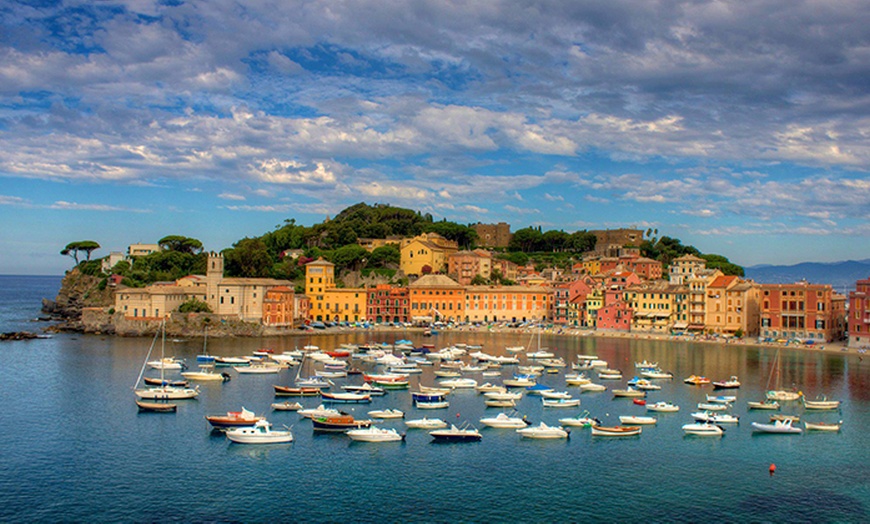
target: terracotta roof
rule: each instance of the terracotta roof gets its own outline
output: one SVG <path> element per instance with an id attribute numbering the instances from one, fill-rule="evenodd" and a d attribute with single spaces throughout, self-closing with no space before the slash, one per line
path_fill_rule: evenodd
<path id="1" fill-rule="evenodd" d="M 706 287 L 711 288 L 727 288 L 739 278 L 736 276 L 718 276 Z"/>

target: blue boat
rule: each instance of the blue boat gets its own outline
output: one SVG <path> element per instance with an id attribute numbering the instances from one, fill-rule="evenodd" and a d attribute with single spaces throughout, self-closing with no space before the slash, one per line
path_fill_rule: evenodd
<path id="1" fill-rule="evenodd" d="M 527 386 L 526 389 L 529 394 L 539 394 L 544 391 L 548 391 L 553 390 L 553 387 L 542 384 L 536 384 L 532 386 Z"/>
<path id="2" fill-rule="evenodd" d="M 413 401 L 422 402 L 439 402 L 444 400 L 444 394 L 431 393 L 413 392 L 411 393 Z"/>

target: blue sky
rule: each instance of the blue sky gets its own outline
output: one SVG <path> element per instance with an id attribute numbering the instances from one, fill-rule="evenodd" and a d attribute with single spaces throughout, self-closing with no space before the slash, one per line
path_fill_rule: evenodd
<path id="1" fill-rule="evenodd" d="M 104 246 L 96 256 L 175 233 L 200 239 L 208 249 L 221 250 L 242 237 L 260 235 L 289 218 L 310 226 L 357 202 L 394 204 L 462 223 L 507 221 L 515 229 L 532 225 L 569 231 L 633 226 L 652 229 L 743 265 L 870 258 L 870 31 L 870 4 L 859 1 L 626 1 L 578 2 L 229 1 L 7 2 L 0 5 L 0 238 L 0 274 L 61 274 L 72 262 L 58 253 L 69 241 L 91 239 Z"/>

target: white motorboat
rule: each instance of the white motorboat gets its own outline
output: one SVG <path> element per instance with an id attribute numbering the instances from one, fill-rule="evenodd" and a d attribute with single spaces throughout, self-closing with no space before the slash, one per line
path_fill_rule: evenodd
<path id="1" fill-rule="evenodd" d="M 525 351 L 525 347 L 523 346 L 507 346 L 504 350 L 510 353 L 517 353 Z"/>
<path id="2" fill-rule="evenodd" d="M 625 389 L 614 389 L 613 391 L 614 397 L 642 398 L 646 396 L 646 392 L 629 387 Z"/>
<path id="3" fill-rule="evenodd" d="M 542 422 L 537 426 L 533 426 L 515 430 L 521 437 L 533 439 L 554 439 L 569 438 L 569 431 L 561 427 L 555 426 L 549 426 Z"/>
<path id="4" fill-rule="evenodd" d="M 258 365 L 244 366 L 233 366 L 233 369 L 240 374 L 278 374 L 285 367 L 278 365 L 256 364 Z"/>
<path id="5" fill-rule="evenodd" d="M 724 434 L 724 429 L 714 424 L 697 422 L 692 424 L 686 424 L 682 426 L 682 430 L 688 435 L 707 436 L 720 436 Z"/>
<path id="6" fill-rule="evenodd" d="M 184 365 L 184 361 L 173 357 L 164 357 L 159 360 L 149 361 L 148 360 L 147 365 L 153 369 L 162 370 L 179 370 L 183 369 Z"/>
<path id="7" fill-rule="evenodd" d="M 321 417 L 337 416 L 341 414 L 337 409 L 324 407 L 326 406 L 322 404 L 315 408 L 302 409 L 297 411 L 300 416 L 311 419 Z"/>
<path id="8" fill-rule="evenodd" d="M 219 373 L 210 368 L 210 366 L 201 366 L 199 371 L 182 372 L 181 375 L 187 380 L 203 382 L 224 382 L 230 380 L 231 376 L 226 373 Z"/>
<path id="9" fill-rule="evenodd" d="M 580 404 L 580 399 L 566 399 L 562 398 L 556 399 L 551 399 L 543 398 L 542 401 L 543 407 L 550 408 L 561 408 L 578 407 Z"/>
<path id="10" fill-rule="evenodd" d="M 487 382 L 483 384 L 476 386 L 475 390 L 481 393 L 494 392 L 502 392 L 506 391 L 506 388 L 502 386 L 496 385 Z"/>
<path id="11" fill-rule="evenodd" d="M 680 408 L 678 406 L 668 402 L 661 401 L 651 404 L 647 404 L 645 408 L 649 411 L 660 412 L 678 412 Z"/>
<path id="12" fill-rule="evenodd" d="M 586 375 L 581 373 L 582 374 L 570 374 L 565 376 L 566 385 L 571 386 L 580 386 L 591 383 L 591 381 Z"/>
<path id="13" fill-rule="evenodd" d="M 643 391 L 657 391 L 662 389 L 660 386 L 651 382 L 647 379 L 639 379 L 632 385 L 637 389 Z"/>
<path id="14" fill-rule="evenodd" d="M 645 416 L 619 416 L 620 423 L 627 425 L 654 425 L 657 423 L 657 419 L 655 417 Z"/>
<path id="15" fill-rule="evenodd" d="M 241 427 L 228 429 L 225 433 L 229 440 L 236 443 L 247 444 L 264 444 L 287 443 L 294 441 L 292 433 L 289 429 L 281 431 L 271 431 L 271 423 L 261 418 L 255 425 L 247 427 Z"/>
<path id="16" fill-rule="evenodd" d="M 599 384 L 591 383 L 587 383 L 589 384 L 584 384 L 580 386 L 581 392 L 602 392 L 607 390 L 606 386 Z"/>
<path id="17" fill-rule="evenodd" d="M 447 423 L 442 420 L 437 418 L 431 419 L 424 417 L 420 419 L 409 420 L 405 422 L 406 426 L 410 428 L 421 429 L 438 429 L 447 427 Z"/>
<path id="18" fill-rule="evenodd" d="M 495 407 L 502 408 L 515 407 L 517 401 L 509 399 L 502 400 L 494 399 L 486 399 L 485 402 L 486 407 Z"/>
<path id="19" fill-rule="evenodd" d="M 604 380 L 622 380 L 622 373 L 617 370 L 603 370 L 598 373 L 599 379 Z"/>
<path id="20" fill-rule="evenodd" d="M 296 402 L 292 402 L 287 401 L 279 403 L 272 403 L 271 406 L 272 409 L 278 411 L 298 411 L 303 408 L 302 404 Z"/>
<path id="21" fill-rule="evenodd" d="M 712 382 L 714 389 L 733 389 L 740 388 L 741 384 L 737 376 L 731 376 L 728 380 L 720 381 L 716 381 Z"/>
<path id="22" fill-rule="evenodd" d="M 386 390 L 380 387 L 374 386 L 368 383 L 365 383 L 361 385 L 343 385 L 342 390 L 354 393 L 367 394 L 371 396 L 382 396 L 386 394 Z"/>
<path id="23" fill-rule="evenodd" d="M 492 391 L 484 394 L 484 397 L 488 399 L 499 400 L 519 400 L 523 397 L 523 392 L 514 392 L 506 391 L 502 392 L 496 391 Z"/>
<path id="24" fill-rule="evenodd" d="M 766 392 L 766 397 L 768 400 L 781 402 L 794 401 L 798 400 L 804 395 L 800 392 L 789 391 L 783 390 L 771 390 Z"/>
<path id="25" fill-rule="evenodd" d="M 440 429 L 432 431 L 429 433 L 436 442 L 467 442 L 480 441 L 482 436 L 478 429 L 470 428 L 459 428 L 453 425 L 448 429 Z"/>
<path id="26" fill-rule="evenodd" d="M 505 413 L 499 413 L 497 416 L 493 417 L 480 418 L 480 423 L 486 426 L 496 428 L 523 428 L 529 425 L 529 423 L 526 417 L 513 417 Z"/>
<path id="27" fill-rule="evenodd" d="M 660 370 L 650 370 L 641 372 L 641 376 L 648 379 L 673 379 L 673 374 L 669 372 L 664 372 Z"/>
<path id="28" fill-rule="evenodd" d="M 391 419 L 404 418 L 404 414 L 401 410 L 395 409 L 387 409 L 385 410 L 377 410 L 369 411 L 368 415 L 373 418 L 384 419 Z"/>
<path id="29" fill-rule="evenodd" d="M 777 401 L 765 400 L 760 402 L 754 401 L 749 401 L 747 404 L 749 409 L 766 410 L 777 410 L 780 408 L 780 404 Z"/>
<path id="30" fill-rule="evenodd" d="M 574 417 L 561 418 L 557 421 L 563 426 L 588 427 L 600 425 L 600 420 L 590 416 L 591 415 L 586 411 Z"/>
<path id="31" fill-rule="evenodd" d="M 559 392 L 551 390 L 543 391 L 539 394 L 544 398 L 549 399 L 571 399 L 572 395 L 566 391 Z"/>
<path id="32" fill-rule="evenodd" d="M 545 349 L 529 353 L 526 353 L 526 356 L 530 359 L 545 359 L 554 358 L 555 354 Z"/>
<path id="33" fill-rule="evenodd" d="M 657 362 L 655 363 L 648 362 L 647 360 L 643 360 L 645 361 L 635 363 L 635 367 L 638 369 L 659 369 L 659 366 Z"/>
<path id="34" fill-rule="evenodd" d="M 811 422 L 805 421 L 804 424 L 807 431 L 813 430 L 818 431 L 838 432 L 841 428 L 843 422 L 839 421 L 835 423 Z"/>
<path id="35" fill-rule="evenodd" d="M 506 379 L 503 382 L 504 386 L 509 387 L 527 387 L 536 385 L 536 381 L 533 376 L 527 375 L 516 375 L 512 378 Z"/>
<path id="36" fill-rule="evenodd" d="M 417 400 L 414 405 L 419 409 L 445 409 L 449 407 L 449 401 L 445 400 L 435 401 L 425 401 Z"/>
<path id="37" fill-rule="evenodd" d="M 380 428 L 376 426 L 371 426 L 367 428 L 353 429 L 345 432 L 353 441 L 368 442 L 391 442 L 404 440 L 404 434 L 399 434 L 396 429 L 388 428 Z"/>
<path id="38" fill-rule="evenodd" d="M 517 366 L 517 375 L 528 375 L 534 377 L 540 376 L 544 370 L 544 366 L 538 365 L 528 365 L 524 366 Z"/>
<path id="39" fill-rule="evenodd" d="M 712 403 L 728 404 L 732 403 L 736 401 L 736 396 L 712 395 L 706 395 L 706 401 Z"/>
<path id="40" fill-rule="evenodd" d="M 798 427 L 793 426 L 792 420 L 788 419 L 786 420 L 777 420 L 770 424 L 754 422 L 751 424 L 754 432 L 778 434 L 798 434 L 802 433 L 802 429 Z"/>
<path id="41" fill-rule="evenodd" d="M 693 419 L 700 422 L 707 422 L 719 424 L 722 423 L 739 423 L 739 417 L 734 415 L 706 411 L 704 412 L 697 412 L 692 414 Z"/>
<path id="42" fill-rule="evenodd" d="M 706 411 L 723 411 L 727 410 L 730 406 L 729 404 L 707 403 L 698 403 L 697 406 L 699 410 Z"/>
<path id="43" fill-rule="evenodd" d="M 461 373 L 459 371 L 449 370 L 437 370 L 433 372 L 434 376 L 441 378 L 456 378 L 461 377 Z"/>
<path id="44" fill-rule="evenodd" d="M 442 386 L 457 389 L 470 388 L 474 388 L 479 384 L 476 380 L 468 378 L 454 378 L 440 381 L 439 384 Z"/>

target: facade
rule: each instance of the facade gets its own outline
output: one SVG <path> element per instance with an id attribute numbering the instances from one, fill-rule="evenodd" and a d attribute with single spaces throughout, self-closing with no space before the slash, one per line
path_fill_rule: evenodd
<path id="1" fill-rule="evenodd" d="M 141 288 L 119 287 L 114 294 L 115 304 L 115 310 L 124 314 L 126 318 L 146 320 L 162 318 L 177 310 L 181 305 L 191 299 L 205 301 L 206 296 L 205 289 L 201 287 L 181 286 L 174 284 L 154 284 Z"/>
<path id="2" fill-rule="evenodd" d="M 357 242 L 363 248 L 370 252 L 377 248 L 389 245 L 394 247 L 399 248 L 401 244 L 401 237 L 391 237 L 384 239 L 359 238 Z"/>
<path id="3" fill-rule="evenodd" d="M 638 229 L 623 229 L 588 231 L 596 236 L 596 240 L 595 253 L 607 256 L 619 256 L 625 246 L 639 246 L 643 240 L 643 231 Z"/>
<path id="4" fill-rule="evenodd" d="M 845 297 L 835 293 L 830 285 L 810 284 L 806 282 L 800 282 L 793 284 L 761 284 L 760 336 L 773 339 L 794 340 L 809 340 L 819 342 L 839 340 L 843 337 L 845 326 Z"/>
<path id="5" fill-rule="evenodd" d="M 564 283 L 553 286 L 552 293 L 552 314 L 551 318 L 553 323 L 559 325 L 565 325 L 569 323 L 570 297 L 570 284 Z"/>
<path id="6" fill-rule="evenodd" d="M 669 268 L 669 279 L 672 284 L 684 284 L 690 276 L 694 275 L 706 269 L 706 261 L 699 257 L 688 254 L 673 260 Z"/>
<path id="7" fill-rule="evenodd" d="M 264 298 L 262 312 L 262 321 L 264 325 L 292 327 L 294 323 L 294 318 L 295 294 L 293 289 L 287 286 L 277 286 L 266 290 Z"/>
<path id="8" fill-rule="evenodd" d="M 410 297 L 408 288 L 402 287 L 398 287 L 387 284 L 380 284 L 367 290 L 367 308 L 366 315 L 368 320 L 376 322 L 410 322 Z"/>
<path id="9" fill-rule="evenodd" d="M 366 311 L 367 293 L 365 289 L 359 288 L 337 288 L 335 284 L 335 265 L 323 259 L 319 259 L 306 264 L 305 287 L 305 293 L 309 300 L 310 304 L 308 319 L 316 321 L 357 322 L 366 320 Z"/>
<path id="10" fill-rule="evenodd" d="M 447 270 L 447 263 L 449 256 L 458 251 L 458 243 L 448 240 L 435 233 L 425 233 L 414 238 L 401 240 L 401 250 L 400 269 L 407 275 L 423 275 L 428 272 L 423 269 L 429 267 L 428 273 L 439 273 Z"/>
<path id="11" fill-rule="evenodd" d="M 604 298 L 603 305 L 597 312 L 596 328 L 599 330 L 616 331 L 631 331 L 633 312 L 629 305 L 623 298 L 623 291 L 616 289 L 609 289 L 604 291 Z"/>
<path id="12" fill-rule="evenodd" d="M 632 311 L 632 331 L 665 334 L 670 332 L 685 313 L 687 289 L 682 286 L 677 286 L 660 280 L 658 281 L 640 283 L 626 288 L 624 294 L 625 299 Z"/>
<path id="13" fill-rule="evenodd" d="M 850 347 L 859 348 L 865 348 L 870 347 L 870 278 L 856 281 L 856 290 L 849 293 L 848 326 L 849 341 L 848 342 Z"/>
<path id="14" fill-rule="evenodd" d="M 492 271 L 498 271 L 504 279 L 516 281 L 518 277 L 518 267 L 515 263 L 502 259 L 492 258 L 491 261 L 492 267 Z"/>
<path id="15" fill-rule="evenodd" d="M 146 256 L 153 253 L 158 252 L 161 250 L 160 246 L 157 244 L 131 244 L 128 248 L 127 252 L 127 256 L 129 257 Z"/>
<path id="16" fill-rule="evenodd" d="M 706 314 L 705 328 L 707 332 L 728 335 L 747 335 L 754 336 L 758 334 L 759 318 L 759 307 L 760 287 L 752 282 L 741 279 L 735 276 L 723 276 L 717 277 L 707 285 L 705 306 Z"/>
<path id="17" fill-rule="evenodd" d="M 448 256 L 447 271 L 448 275 L 462 285 L 470 285 L 472 281 L 475 277 L 479 276 L 488 280 L 491 276 L 492 268 L 492 258 L 487 251 L 480 250 L 473 251 L 459 251 Z"/>
<path id="18" fill-rule="evenodd" d="M 483 247 L 498 248 L 507 248 L 512 237 L 510 230 L 510 225 L 503 222 L 496 224 L 486 224 L 478 223 L 472 226 L 478 237 L 478 245 Z"/>
<path id="19" fill-rule="evenodd" d="M 465 290 L 465 314 L 464 321 L 473 322 L 537 322 L 547 320 L 551 307 L 551 293 L 547 288 L 536 286 L 467 286 Z"/>
<path id="20" fill-rule="evenodd" d="M 460 322 L 465 320 L 465 288 L 455 281 L 443 275 L 428 275 L 420 278 L 409 285 L 410 314 L 412 322 L 430 322 L 439 320 L 446 321 Z"/>
<path id="21" fill-rule="evenodd" d="M 310 318 L 310 310 L 311 304 L 309 299 L 306 295 L 294 294 L 294 322 L 298 324 L 304 323 L 308 319 Z"/>
<path id="22" fill-rule="evenodd" d="M 101 268 L 104 273 L 108 273 L 120 262 L 126 260 L 126 257 L 124 253 L 117 251 L 112 251 L 108 256 L 103 259 L 101 264 Z"/>

